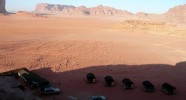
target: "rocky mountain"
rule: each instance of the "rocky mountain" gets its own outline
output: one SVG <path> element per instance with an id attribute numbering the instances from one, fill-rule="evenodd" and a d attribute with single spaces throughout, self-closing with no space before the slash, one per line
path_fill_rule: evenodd
<path id="1" fill-rule="evenodd" d="M 5 0 L 0 0 L 0 13 L 6 13 L 5 4 L 6 3 Z"/>
<path id="2" fill-rule="evenodd" d="M 88 8 L 84 6 L 77 7 L 68 5 L 50 4 L 45 3 L 41 3 L 36 6 L 35 12 L 38 13 L 56 14 L 65 14 L 74 15 L 72 14 L 79 15 L 89 15 L 106 16 L 126 16 L 126 18 L 140 20 L 148 20 L 168 22 L 173 22 L 186 23 L 186 4 L 174 7 L 170 9 L 165 13 L 161 14 L 150 14 L 142 12 L 141 12 L 134 14 L 131 13 L 125 10 L 121 10 L 110 7 L 99 5 L 95 7 Z"/>
<path id="3" fill-rule="evenodd" d="M 36 6 L 35 12 L 40 13 L 47 13 L 54 14 L 58 13 L 63 14 L 72 14 L 87 15 L 98 15 L 113 16 L 128 16 L 133 15 L 133 14 L 127 11 L 115 9 L 115 8 L 99 5 L 99 6 L 88 8 L 84 6 L 77 7 L 73 6 L 65 5 L 53 4 L 41 3 Z"/>
<path id="4" fill-rule="evenodd" d="M 186 4 L 182 5 L 180 5 L 170 9 L 165 13 L 163 14 L 166 19 L 172 21 L 173 22 L 178 21 L 176 22 L 181 22 L 186 23 Z"/>
<path id="5" fill-rule="evenodd" d="M 37 5 L 36 4 L 36 8 L 35 11 L 39 13 L 63 13 L 61 12 L 66 13 L 64 12 L 68 13 L 68 11 L 72 11 L 70 10 L 77 8 L 73 6 L 63 5 L 55 4 L 57 5 L 53 4 L 42 3 Z"/>
<path id="6" fill-rule="evenodd" d="M 139 20 L 144 19 L 142 20 L 157 21 L 167 22 L 176 23 L 186 23 L 186 4 L 182 5 L 180 5 L 172 8 L 167 11 L 167 12 L 160 14 L 150 14 L 142 12 L 136 13 L 135 16 L 136 19 L 141 19 Z"/>

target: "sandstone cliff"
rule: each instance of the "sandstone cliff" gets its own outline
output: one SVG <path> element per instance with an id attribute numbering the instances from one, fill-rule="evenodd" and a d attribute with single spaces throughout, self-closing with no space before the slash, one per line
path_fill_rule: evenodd
<path id="1" fill-rule="evenodd" d="M 0 0 L 0 13 L 6 13 L 5 4 L 6 4 L 5 0 Z"/>

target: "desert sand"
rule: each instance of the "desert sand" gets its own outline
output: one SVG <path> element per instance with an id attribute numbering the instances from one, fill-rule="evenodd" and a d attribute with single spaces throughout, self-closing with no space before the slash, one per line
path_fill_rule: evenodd
<path id="1" fill-rule="evenodd" d="M 121 17 L 78 16 L 52 16 L 42 17 L 24 16 L 20 14 L 14 15 L 0 16 L 0 72 L 8 71 L 8 70 L 25 67 L 40 75 L 50 81 L 55 87 L 58 87 L 63 91 L 58 95 L 42 97 L 42 99 L 47 100 L 55 99 L 56 100 L 73 100 L 69 98 L 75 97 L 81 100 L 87 100 L 89 96 L 98 94 L 106 96 L 108 100 L 182 100 L 186 99 L 186 88 L 185 84 L 186 70 L 186 35 L 185 26 L 180 26 L 177 24 L 149 21 L 130 20 L 126 21 Z M 161 86 L 164 82 L 168 82 L 177 88 L 177 94 L 169 96 L 164 94 L 161 90 Z M 156 91 L 153 93 L 146 93 L 141 90 L 141 83 L 145 80 L 150 80 L 156 87 Z M 124 90 L 121 83 L 122 79 L 127 77 L 134 81 L 135 85 L 135 89 L 131 90 Z M 112 75 L 116 82 L 116 86 L 109 88 L 104 86 L 104 75 Z M 86 84 L 85 77 L 88 72 L 95 73 L 98 82 L 92 85 Z"/>

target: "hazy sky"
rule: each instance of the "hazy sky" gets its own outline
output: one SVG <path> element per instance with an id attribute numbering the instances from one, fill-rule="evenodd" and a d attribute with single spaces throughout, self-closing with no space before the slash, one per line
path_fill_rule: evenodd
<path id="1" fill-rule="evenodd" d="M 186 0 L 6 0 L 6 9 L 9 11 L 16 11 L 21 10 L 30 11 L 34 11 L 36 4 L 41 3 L 61 4 L 66 5 L 70 5 L 79 6 L 83 5 L 89 7 L 91 7 L 99 5 L 109 6 L 120 9 L 127 10 L 133 13 L 140 12 L 140 11 L 150 13 L 163 13 L 167 11 L 168 9 L 178 5 L 186 4 Z"/>

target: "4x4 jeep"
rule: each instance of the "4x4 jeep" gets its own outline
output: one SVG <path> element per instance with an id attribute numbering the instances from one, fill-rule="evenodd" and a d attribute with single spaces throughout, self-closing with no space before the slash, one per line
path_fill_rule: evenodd
<path id="1" fill-rule="evenodd" d="M 40 89 L 40 91 L 42 95 L 46 95 L 59 94 L 60 93 L 60 89 L 58 88 L 49 87 L 45 87 L 45 88 Z"/>

